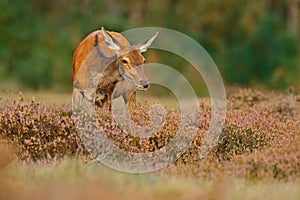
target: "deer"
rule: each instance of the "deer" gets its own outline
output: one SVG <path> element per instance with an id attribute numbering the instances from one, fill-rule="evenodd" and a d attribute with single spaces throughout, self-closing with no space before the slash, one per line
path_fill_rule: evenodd
<path id="1" fill-rule="evenodd" d="M 80 104 L 84 99 L 98 107 L 104 107 L 111 110 L 111 104 L 112 98 L 117 98 L 122 96 L 125 104 L 130 107 L 134 107 L 136 103 L 136 90 L 146 90 L 150 87 L 149 82 L 143 71 L 143 66 L 146 60 L 141 53 L 146 52 L 159 33 L 157 32 L 151 37 L 135 45 L 131 45 L 123 35 L 117 32 L 107 31 L 102 27 L 101 30 L 94 31 L 85 38 L 77 47 L 74 53 L 72 66 L 73 68 L 73 103 Z"/>

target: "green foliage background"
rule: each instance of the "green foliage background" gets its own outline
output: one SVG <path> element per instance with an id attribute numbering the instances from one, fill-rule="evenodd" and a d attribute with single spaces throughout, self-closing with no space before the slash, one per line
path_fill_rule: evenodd
<path id="1" fill-rule="evenodd" d="M 57 91 L 70 91 L 72 87 L 72 55 L 79 42 L 89 33 L 103 26 L 110 30 L 119 31 L 142 26 L 158 26 L 174 29 L 189 35 L 203 45 L 215 61 L 221 72 L 226 83 L 246 85 L 254 84 L 263 86 L 267 88 L 284 88 L 290 85 L 296 85 L 300 83 L 298 78 L 300 74 L 299 38 L 300 32 L 299 28 L 300 2 L 296 0 L 262 0 L 258 1 L 242 0 L 187 0 L 183 1 L 175 0 L 145 0 L 141 1 L 133 0 L 71 0 L 67 1 L 55 0 L 48 1 L 42 0 L 0 0 L 0 85 L 6 82 L 15 83 L 20 88 L 42 89 L 51 88 Z M 150 52 L 154 57 L 162 63 L 169 64 L 188 76 L 194 74 L 190 66 L 179 58 L 158 52 Z M 293 9 L 298 10 L 298 14 L 292 13 Z"/>

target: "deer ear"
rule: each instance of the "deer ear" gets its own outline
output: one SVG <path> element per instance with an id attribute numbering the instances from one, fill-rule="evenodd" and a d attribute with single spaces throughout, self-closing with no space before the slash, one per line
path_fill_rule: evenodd
<path id="1" fill-rule="evenodd" d="M 138 44 L 137 43 L 137 47 L 141 50 L 139 51 L 143 52 L 147 51 L 148 48 L 152 43 L 157 36 L 158 34 L 158 32 L 156 32 L 155 35 L 154 35 L 150 38 L 146 40 L 141 42 Z"/>
<path id="2" fill-rule="evenodd" d="M 107 32 L 106 31 L 103 26 L 101 29 L 102 30 L 102 34 L 106 43 L 107 46 L 111 49 L 115 51 L 119 51 L 121 48 L 120 44 Z"/>

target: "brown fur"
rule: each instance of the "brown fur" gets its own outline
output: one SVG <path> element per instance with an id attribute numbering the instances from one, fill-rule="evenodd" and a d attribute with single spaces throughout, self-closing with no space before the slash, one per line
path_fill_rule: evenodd
<path id="1" fill-rule="evenodd" d="M 120 83 L 119 91 L 120 95 L 114 95 L 114 99 L 122 95 L 125 101 L 129 106 L 134 107 L 136 103 L 136 89 L 130 85 L 127 81 L 123 81 L 118 68 L 119 64 L 114 51 L 108 48 L 106 45 L 101 31 L 99 30 L 88 35 L 78 46 L 73 57 L 73 84 L 77 91 L 84 91 L 90 96 L 90 100 L 94 101 L 95 104 L 100 107 L 107 107 L 110 109 L 112 95 L 117 83 Z M 127 57 L 130 57 L 131 65 L 134 66 L 140 65 L 144 62 L 144 58 L 141 54 L 139 50 L 131 48 L 129 42 L 120 33 L 112 32 L 107 32 L 123 46 L 122 50 Z M 111 57 L 115 57 L 115 61 L 113 58 L 107 68 L 103 67 L 107 64 L 104 63 L 107 57 Z"/>
<path id="2" fill-rule="evenodd" d="M 99 44 L 104 42 L 104 40 L 102 34 L 100 30 L 97 30 L 88 35 L 78 46 L 75 51 L 73 57 L 73 61 L 72 65 L 73 69 L 73 81 L 74 81 L 81 66 L 83 62 L 93 49 L 99 45 Z M 118 42 L 124 46 L 130 46 L 129 42 L 119 33 L 115 32 L 111 32 L 107 32 L 112 36 L 117 39 Z M 103 43 L 101 46 L 105 55 L 109 57 L 114 55 L 115 53 L 105 45 Z"/>

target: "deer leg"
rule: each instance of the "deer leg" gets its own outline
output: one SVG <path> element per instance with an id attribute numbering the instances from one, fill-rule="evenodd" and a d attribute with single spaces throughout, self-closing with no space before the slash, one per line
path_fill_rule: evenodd
<path id="1" fill-rule="evenodd" d="M 111 109 L 112 94 L 106 94 L 105 97 L 105 99 L 103 103 L 103 107 L 108 110 L 111 111 L 112 107 Z"/>
<path id="2" fill-rule="evenodd" d="M 124 92 L 122 95 L 124 102 L 127 106 L 131 108 L 135 108 L 136 104 L 136 91 L 130 92 L 126 91 L 128 92 Z"/>
<path id="3" fill-rule="evenodd" d="M 83 98 L 84 96 L 81 91 L 75 88 L 73 89 L 72 100 L 73 106 L 76 108 L 80 106 L 82 103 Z"/>
<path id="4" fill-rule="evenodd" d="M 126 103 L 130 109 L 134 109 L 136 106 L 136 91 L 133 91 L 127 103 Z"/>

